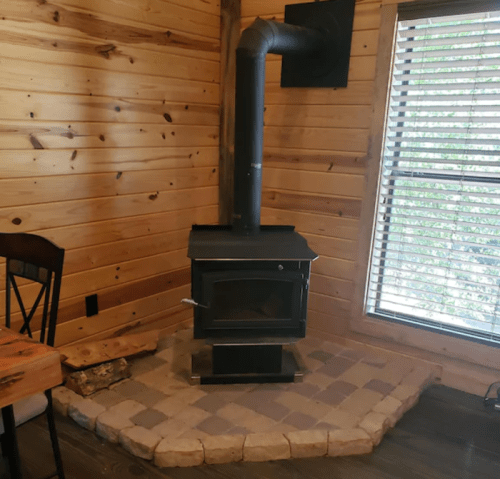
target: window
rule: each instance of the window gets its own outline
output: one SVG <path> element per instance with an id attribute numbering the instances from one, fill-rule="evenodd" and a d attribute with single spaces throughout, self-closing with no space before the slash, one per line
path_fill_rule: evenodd
<path id="1" fill-rule="evenodd" d="M 500 11 L 491 11 L 492 2 L 457 0 L 453 2 L 440 1 L 424 4 L 405 3 L 400 6 L 387 117 L 374 237 L 365 306 L 368 316 L 391 320 L 491 343 L 500 343 Z M 475 11 L 482 6 L 489 11 Z"/>

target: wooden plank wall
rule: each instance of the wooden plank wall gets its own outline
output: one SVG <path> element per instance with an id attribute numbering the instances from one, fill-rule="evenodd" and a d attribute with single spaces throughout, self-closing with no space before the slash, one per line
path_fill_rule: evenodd
<path id="1" fill-rule="evenodd" d="M 372 111 L 373 88 L 380 19 L 380 0 L 357 0 L 355 10 L 348 87 L 335 89 L 280 89 L 280 57 L 269 55 L 267 63 L 266 108 L 265 116 L 262 223 L 293 224 L 307 239 L 310 245 L 321 257 L 313 263 L 310 296 L 309 326 L 314 329 L 338 335 L 346 334 L 354 293 L 358 231 Z M 283 21 L 285 4 L 302 3 L 302 0 L 242 0 L 242 28 L 247 27 L 257 16 Z"/>
<path id="2" fill-rule="evenodd" d="M 191 318 L 192 311 L 179 303 L 181 298 L 190 295 L 190 271 L 186 251 L 188 234 L 192 223 L 212 223 L 218 221 L 218 189 L 220 54 L 220 6 L 218 0 L 1 0 L 0 23 L 0 232 L 34 232 L 45 236 L 67 249 L 57 336 L 57 345 L 159 327 L 167 328 Z M 87 318 L 85 314 L 85 296 L 98 293 L 99 315 Z M 0 285 L 4 285 L 4 269 L 1 263 Z"/>

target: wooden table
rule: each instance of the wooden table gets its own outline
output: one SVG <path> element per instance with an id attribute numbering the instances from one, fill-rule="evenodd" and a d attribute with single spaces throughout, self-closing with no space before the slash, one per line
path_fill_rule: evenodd
<path id="1" fill-rule="evenodd" d="M 2 327 L 0 331 L 0 408 L 12 404 L 20 399 L 38 392 L 44 391 L 62 383 L 62 376 L 59 351 L 6 328 Z"/>
<path id="2" fill-rule="evenodd" d="M 62 383 L 62 376 L 59 351 L 41 343 L 3 327 L 0 330 L 0 406 L 4 423 L 5 433 L 10 435 L 14 444 L 9 459 L 12 477 L 20 478 L 21 476 L 18 450 L 13 419 L 12 404 L 21 399 L 36 393 L 42 392 Z"/>

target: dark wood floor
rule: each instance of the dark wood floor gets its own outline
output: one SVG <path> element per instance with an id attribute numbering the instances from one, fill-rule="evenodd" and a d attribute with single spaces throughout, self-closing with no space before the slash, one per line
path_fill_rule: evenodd
<path id="1" fill-rule="evenodd" d="M 402 479 L 424 478 L 429 479 L 498 479 L 500 475 L 500 413 L 485 411 L 481 398 L 441 386 L 433 386 L 423 394 L 418 405 L 406 414 L 393 430 L 389 432 L 373 454 L 363 457 L 302 459 L 264 463 L 235 463 L 217 466 L 205 466 L 194 468 L 158 469 L 149 463 L 131 456 L 119 447 L 100 440 L 93 434 L 78 427 L 71 420 L 61 417 L 57 424 L 67 479 L 96 479 L 105 478 L 134 479 L 150 478 L 195 479 L 325 479 L 329 478 L 348 479 L 354 478 L 367 479 L 385 478 Z M 26 472 L 25 479 L 40 477 L 49 466 L 51 458 L 43 418 L 38 419 L 19 428 L 19 440 Z"/>

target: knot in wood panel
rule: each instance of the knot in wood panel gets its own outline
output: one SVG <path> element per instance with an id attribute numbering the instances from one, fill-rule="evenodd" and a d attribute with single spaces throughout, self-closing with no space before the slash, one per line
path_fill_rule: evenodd
<path id="1" fill-rule="evenodd" d="M 110 52 L 114 52 L 116 48 L 116 46 L 112 44 L 108 44 L 104 45 L 100 45 L 95 47 L 96 52 L 105 58 L 108 59 L 110 58 Z"/>

